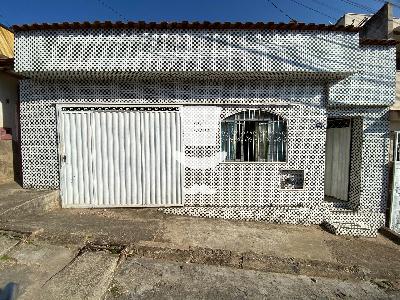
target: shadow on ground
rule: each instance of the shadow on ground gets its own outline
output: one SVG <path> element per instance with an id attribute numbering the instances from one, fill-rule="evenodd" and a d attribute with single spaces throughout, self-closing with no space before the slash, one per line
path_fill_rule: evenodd
<path id="1" fill-rule="evenodd" d="M 24 234 L 30 239 L 42 240 L 57 245 L 73 245 L 80 250 L 88 245 L 106 247 L 116 246 L 128 256 L 139 258 L 151 258 L 177 262 L 188 262 L 211 265 L 226 266 L 244 269 L 302 275 L 363 279 L 376 278 L 394 280 L 400 279 L 400 247 L 380 235 L 376 238 L 363 238 L 336 236 L 324 231 L 318 226 L 310 226 L 275 224 L 260 222 L 234 221 L 217 219 L 208 219 L 167 215 L 155 209 L 60 209 L 51 205 L 42 210 L 20 209 L 16 213 L 0 215 L 0 229 L 5 233 Z M 0 187 L 0 203 L 7 193 L 4 188 Z M 12 197 L 19 198 L 14 192 Z"/>

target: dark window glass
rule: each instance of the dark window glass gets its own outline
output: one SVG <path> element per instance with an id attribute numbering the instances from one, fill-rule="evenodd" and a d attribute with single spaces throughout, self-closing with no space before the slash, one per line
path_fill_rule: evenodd
<path id="1" fill-rule="evenodd" d="M 272 162 L 281 162 L 286 161 L 286 145 L 287 125 L 285 120 L 279 116 L 259 109 L 250 109 L 236 114 L 232 115 L 221 121 L 221 145 L 222 151 L 226 152 L 226 161 Z"/>

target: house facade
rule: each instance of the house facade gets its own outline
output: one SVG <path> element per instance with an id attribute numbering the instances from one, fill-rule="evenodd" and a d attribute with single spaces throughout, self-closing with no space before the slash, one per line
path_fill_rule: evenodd
<path id="1" fill-rule="evenodd" d="M 27 79 L 21 80 L 21 135 L 23 182 L 25 188 L 60 189 L 63 207 L 160 207 L 164 212 L 184 215 L 303 224 L 324 224 L 334 233 L 373 236 L 383 224 L 387 200 L 389 133 L 388 111 L 395 98 L 395 45 L 392 41 L 360 40 L 358 30 L 353 27 L 308 24 L 240 23 L 126 23 L 87 23 L 40 24 L 15 26 L 15 69 Z"/>
<path id="2" fill-rule="evenodd" d="M 13 71 L 14 55 L 13 51 L 14 45 L 14 37 L 12 31 L 4 25 L 0 24 L 0 183 L 7 183 L 11 181 L 19 179 L 19 147 L 18 120 L 18 110 L 19 78 Z"/>

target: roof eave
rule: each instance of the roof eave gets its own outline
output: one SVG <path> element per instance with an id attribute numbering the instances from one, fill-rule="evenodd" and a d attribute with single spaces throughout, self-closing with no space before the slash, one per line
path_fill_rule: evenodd
<path id="1" fill-rule="evenodd" d="M 215 30 L 232 30 L 236 29 L 245 30 L 287 30 L 310 31 L 333 31 L 354 32 L 358 32 L 359 28 L 351 26 L 320 24 L 308 23 L 310 24 L 290 22 L 290 23 L 259 22 L 255 23 L 249 22 L 244 23 L 240 22 L 233 23 L 231 22 L 190 22 L 186 21 L 178 22 L 147 22 L 143 21 L 133 22 L 115 22 L 105 21 L 103 22 L 95 21 L 93 22 L 51 23 L 16 25 L 12 26 L 13 32 L 18 32 L 38 30 L 56 30 L 79 29 L 192 29 Z"/>

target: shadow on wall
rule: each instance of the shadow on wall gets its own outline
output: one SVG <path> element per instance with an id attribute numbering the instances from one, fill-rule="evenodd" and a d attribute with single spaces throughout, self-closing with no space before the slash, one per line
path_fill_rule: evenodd
<path id="1" fill-rule="evenodd" d="M 18 120 L 19 110 L 18 103 L 11 101 L 7 99 L 1 99 L 0 115 L 1 119 L 0 132 L 0 184 L 12 181 L 14 181 L 21 185 L 22 185 L 22 174 L 21 155 L 19 139 L 19 135 L 17 131 L 19 126 L 17 126 L 15 120 Z"/>
<path id="2" fill-rule="evenodd" d="M 14 181 L 18 183 L 21 187 L 23 185 L 22 176 L 22 165 L 21 148 L 20 143 L 21 142 L 12 140 L 13 161 L 13 175 Z"/>
<path id="3" fill-rule="evenodd" d="M 12 139 L 7 140 L 0 140 L 0 184 L 8 182 L 13 181 L 13 180 L 22 186 L 21 158 L 20 151 L 20 143 Z"/>

